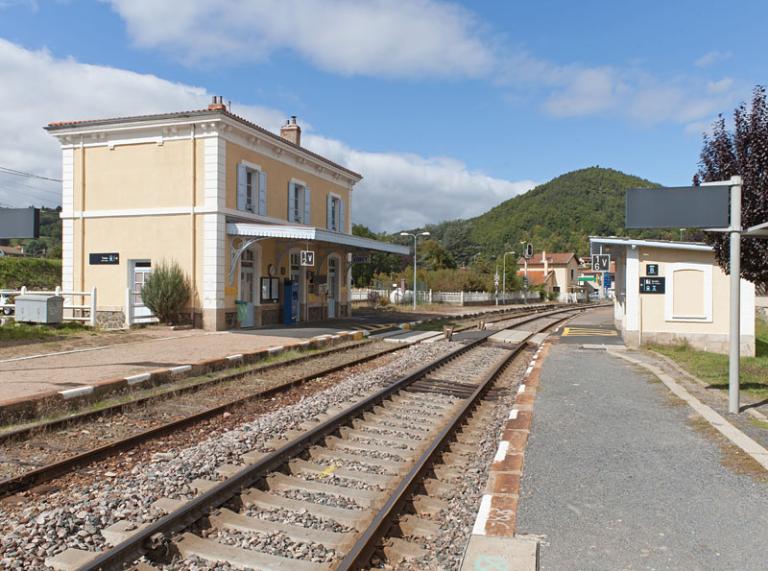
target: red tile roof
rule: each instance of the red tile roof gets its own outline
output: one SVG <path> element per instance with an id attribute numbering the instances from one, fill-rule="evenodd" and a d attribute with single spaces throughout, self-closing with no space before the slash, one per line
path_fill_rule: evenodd
<path id="1" fill-rule="evenodd" d="M 571 259 L 575 257 L 575 254 L 571 252 L 546 252 L 546 258 L 549 265 L 565 265 L 569 263 Z M 541 251 L 533 256 L 534 257 L 527 261 L 529 266 L 534 265 L 543 265 L 544 262 Z M 518 265 L 523 265 L 525 260 L 521 257 L 518 260 Z"/>
<path id="2" fill-rule="evenodd" d="M 167 113 L 110 118 L 51 122 L 44 128 L 49 131 L 54 131 L 62 129 L 89 126 L 98 126 L 129 122 L 153 121 L 177 118 L 189 118 L 207 115 L 223 115 L 283 143 L 293 147 L 355 177 L 362 179 L 361 175 L 301 146 L 289 141 L 270 131 L 244 118 L 225 110 L 200 109 L 196 110 Z"/>

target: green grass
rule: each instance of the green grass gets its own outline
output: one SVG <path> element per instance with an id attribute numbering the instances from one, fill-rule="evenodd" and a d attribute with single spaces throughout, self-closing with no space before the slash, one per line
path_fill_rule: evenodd
<path id="1" fill-rule="evenodd" d="M 38 325 L 34 325 L 23 323 L 12 322 L 0 327 L 0 342 L 21 341 L 29 341 L 50 340 L 64 336 L 72 335 L 86 331 L 87 327 L 75 322 L 66 322 L 56 326 Z"/>
<path id="2" fill-rule="evenodd" d="M 728 387 L 728 356 L 726 355 L 694 350 L 685 344 L 676 346 L 651 346 L 652 349 L 671 358 L 686 370 L 706 383 L 709 388 L 727 391 Z M 744 357 L 740 358 L 741 372 L 741 388 L 744 393 L 759 400 L 768 399 L 768 322 L 758 319 L 756 323 L 756 357 Z"/>

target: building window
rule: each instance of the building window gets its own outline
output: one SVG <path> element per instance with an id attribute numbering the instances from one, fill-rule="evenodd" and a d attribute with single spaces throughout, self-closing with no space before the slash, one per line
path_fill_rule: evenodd
<path id="1" fill-rule="evenodd" d="M 309 224 L 311 219 L 310 214 L 310 189 L 304 185 L 297 182 L 290 182 L 289 187 L 288 214 L 288 221 L 304 224 Z"/>
<path id="2" fill-rule="evenodd" d="M 343 232 L 345 227 L 344 205 L 340 197 L 329 194 L 327 201 L 327 229 L 334 231 Z"/>
<path id="3" fill-rule="evenodd" d="M 240 163 L 238 167 L 237 192 L 237 209 L 262 215 L 266 215 L 266 173 L 255 166 L 245 163 Z"/>

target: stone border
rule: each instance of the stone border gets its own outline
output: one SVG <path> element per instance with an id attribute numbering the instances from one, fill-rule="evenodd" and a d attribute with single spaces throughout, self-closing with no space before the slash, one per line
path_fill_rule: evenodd
<path id="1" fill-rule="evenodd" d="M 254 363 L 290 350 L 314 349 L 335 345 L 344 341 L 361 340 L 365 337 L 363 331 L 349 331 L 331 335 L 321 335 L 290 345 L 270 347 L 253 352 L 203 360 L 192 363 L 121 377 L 106 379 L 91 384 L 64 390 L 54 390 L 22 397 L 0 401 L 0 421 L 4 424 L 37 418 L 52 411 L 75 407 L 103 399 L 139 385 L 143 388 L 161 385 L 184 378 L 204 375 L 212 372 Z"/>

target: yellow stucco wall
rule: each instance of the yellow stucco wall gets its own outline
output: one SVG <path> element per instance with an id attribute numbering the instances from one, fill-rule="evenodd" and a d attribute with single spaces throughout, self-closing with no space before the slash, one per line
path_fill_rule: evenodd
<path id="1" fill-rule="evenodd" d="M 107 147 L 85 148 L 86 210 L 99 210 L 190 206 L 192 201 L 192 143 L 188 141 L 169 141 L 161 145 L 150 143 L 116 146 L 111 150 Z"/>
<path id="2" fill-rule="evenodd" d="M 187 275 L 192 274 L 191 244 L 191 219 L 189 215 L 172 215 L 168 216 L 85 219 L 85 262 L 83 266 L 84 286 L 87 291 L 96 286 L 98 290 L 98 304 L 101 309 L 120 309 L 124 306 L 126 289 L 129 285 L 129 265 L 131 260 L 150 260 L 154 267 L 163 260 L 178 262 Z M 121 262 L 117 265 L 89 265 L 88 260 L 89 253 L 102 253 L 119 252 Z M 75 287 L 80 290 L 80 243 L 79 222 L 77 222 L 75 237 Z"/>
<path id="3" fill-rule="evenodd" d="M 729 329 L 729 278 L 715 263 L 714 256 L 712 252 L 682 251 L 644 247 L 640 251 L 640 277 L 647 276 L 646 265 L 655 263 L 659 265 L 659 277 L 665 277 L 665 288 L 669 293 L 671 277 L 668 265 L 674 263 L 708 264 L 712 266 L 712 322 L 666 321 L 665 316 L 665 299 L 668 294 L 640 294 L 642 327 L 643 332 L 678 333 L 686 334 L 690 333 L 727 334 Z"/>
<path id="4" fill-rule="evenodd" d="M 311 225 L 324 229 L 327 224 L 326 211 L 328 193 L 334 193 L 341 197 L 345 205 L 347 227 L 350 223 L 349 190 L 342 185 L 333 183 L 307 172 L 296 168 L 268 156 L 228 142 L 226 146 L 227 189 L 226 196 L 226 208 L 237 209 L 237 165 L 243 160 L 260 166 L 267 173 L 267 216 L 287 220 L 288 208 L 288 190 L 291 179 L 302 180 L 311 190 Z"/>

